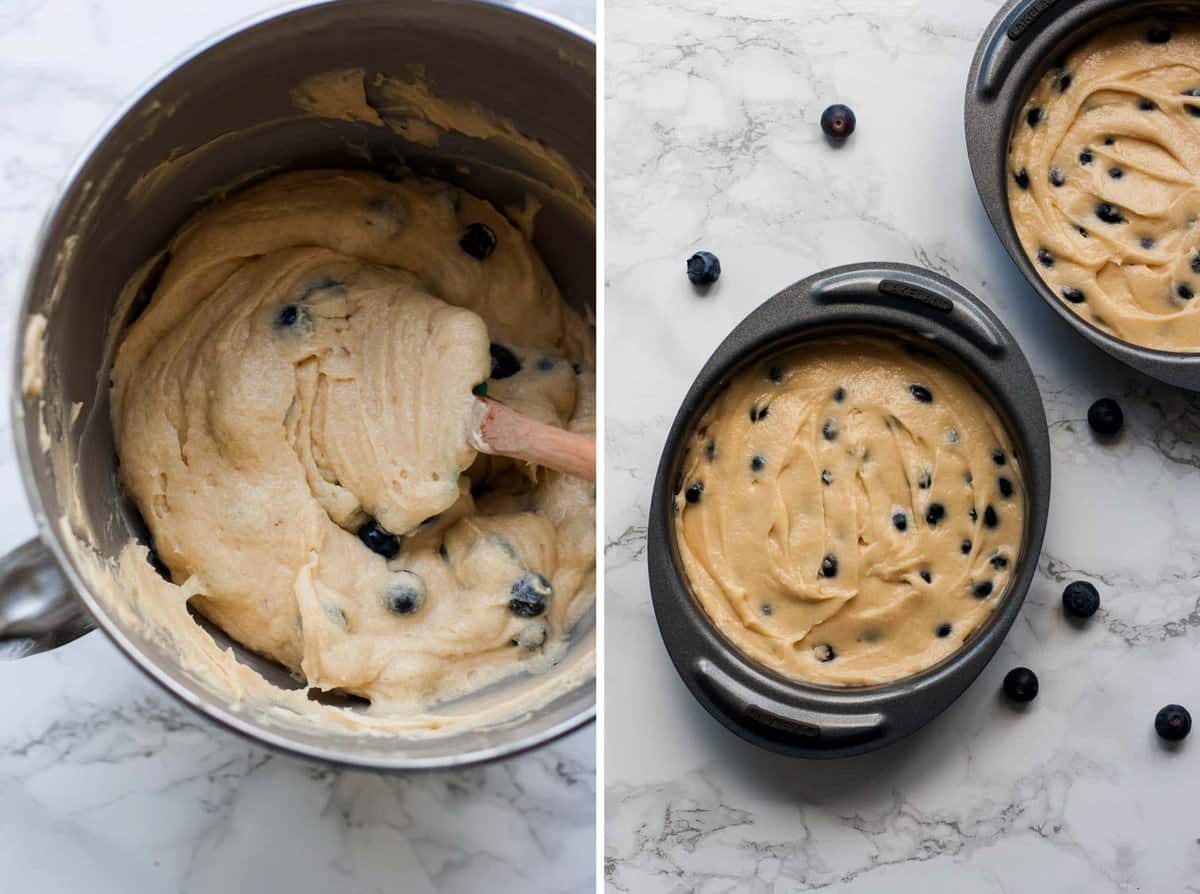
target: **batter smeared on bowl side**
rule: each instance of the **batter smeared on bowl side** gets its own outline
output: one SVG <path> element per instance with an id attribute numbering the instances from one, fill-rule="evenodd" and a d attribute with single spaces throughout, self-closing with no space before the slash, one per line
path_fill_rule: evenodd
<path id="1" fill-rule="evenodd" d="M 1200 352 L 1200 307 L 1195 298 L 1200 283 L 1200 115 L 1200 25 L 1142 22 L 1103 32 L 1069 54 L 1042 78 L 1013 125 L 1008 162 L 1008 199 L 1013 222 L 1025 252 L 1048 287 L 1075 313 L 1124 341 L 1171 352 Z"/>
<path id="2" fill-rule="evenodd" d="M 897 680 L 928 668 L 957 649 L 998 606 L 1020 560 L 1025 501 L 1022 469 L 1005 429 L 986 399 L 967 378 L 936 357 L 907 343 L 866 336 L 817 339 L 738 374 L 703 415 L 690 438 L 675 499 L 677 544 L 693 593 L 716 627 L 747 656 L 790 678 L 833 685 L 863 685 Z"/>

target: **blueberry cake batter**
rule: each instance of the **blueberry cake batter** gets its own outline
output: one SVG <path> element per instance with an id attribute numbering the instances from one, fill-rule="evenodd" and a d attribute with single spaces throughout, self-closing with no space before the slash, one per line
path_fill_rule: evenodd
<path id="1" fill-rule="evenodd" d="M 1065 57 L 1038 83 L 1014 127 L 1010 145 L 1008 195 L 1013 221 L 1024 249 L 1044 281 L 1072 311 L 1123 340 L 1151 348 L 1175 352 L 1200 352 L 1200 226 L 1200 26 L 1143 22 L 1103 32 Z"/>
<path id="2" fill-rule="evenodd" d="M 315 171 L 278 176 L 199 214 L 176 236 L 160 263 L 148 269 L 113 367 L 111 403 L 123 485 L 141 512 L 155 545 L 151 557 L 195 608 L 240 643 L 287 666 L 309 686 L 369 698 L 372 713 L 412 714 L 526 670 L 546 669 L 562 655 L 570 626 L 590 604 L 594 591 L 594 487 L 576 479 L 475 454 L 467 442 L 474 388 L 533 417 L 577 431 L 594 431 L 594 357 L 590 329 L 567 305 L 528 240 L 489 204 L 444 183 L 415 179 L 393 182 L 365 172 Z"/>
<path id="3" fill-rule="evenodd" d="M 1014 572 L 1023 533 L 1024 491 L 1021 468 L 1007 433 L 985 398 L 967 379 L 934 356 L 898 340 L 857 336 L 816 340 L 741 373 L 722 392 L 701 418 L 689 442 L 675 499 L 677 544 L 694 594 L 717 628 L 749 657 L 788 677 L 835 686 L 889 682 L 922 671 L 956 650 L 999 604 Z"/>

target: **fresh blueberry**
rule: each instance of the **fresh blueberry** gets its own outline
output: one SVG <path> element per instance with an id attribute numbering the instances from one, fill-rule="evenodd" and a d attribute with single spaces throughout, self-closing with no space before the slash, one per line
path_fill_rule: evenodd
<path id="1" fill-rule="evenodd" d="M 936 502 L 929 504 L 926 515 L 926 521 L 931 526 L 936 526 L 945 516 L 945 508 L 943 504 Z"/>
<path id="2" fill-rule="evenodd" d="M 754 455 L 751 460 L 750 467 L 752 471 L 757 472 L 762 470 L 765 465 L 765 459 L 760 455 Z"/>
<path id="3" fill-rule="evenodd" d="M 522 368 L 521 361 L 513 351 L 502 345 L 492 342 L 489 349 L 491 357 L 491 379 L 498 380 L 508 378 L 520 372 Z"/>
<path id="4" fill-rule="evenodd" d="M 413 572 L 405 570 L 391 574 L 385 594 L 385 605 L 388 611 L 397 614 L 413 614 L 421 609 L 426 600 L 426 587 L 422 578 Z"/>
<path id="5" fill-rule="evenodd" d="M 994 508 L 989 504 L 984 511 L 983 519 L 984 525 L 988 528 L 996 528 L 999 522 L 997 514 Z"/>
<path id="6" fill-rule="evenodd" d="M 836 578 L 838 571 L 838 559 L 832 554 L 828 554 L 823 559 L 820 568 L 820 576 L 826 578 Z"/>
<path id="7" fill-rule="evenodd" d="M 1064 185 L 1066 181 L 1065 176 L 1061 170 L 1056 167 L 1050 169 L 1049 174 L 1049 181 L 1053 187 L 1060 187 Z"/>
<path id="8" fill-rule="evenodd" d="M 903 532 L 907 530 L 908 522 L 907 515 L 901 511 L 897 511 L 892 516 L 892 523 L 896 530 Z"/>
<path id="9" fill-rule="evenodd" d="M 820 126 L 827 137 L 837 141 L 845 140 L 854 132 L 856 125 L 856 117 L 854 113 L 848 106 L 841 104 L 834 104 L 825 109 L 820 118 Z"/>
<path id="10" fill-rule="evenodd" d="M 819 662 L 826 663 L 832 661 L 836 656 L 836 650 L 829 644 L 821 644 L 814 647 L 813 651 L 816 658 Z"/>
<path id="11" fill-rule="evenodd" d="M 992 453 L 992 459 L 995 465 L 999 466 L 1003 466 L 1006 464 L 1007 460 L 1005 453 L 1001 448 L 995 448 Z"/>
<path id="12" fill-rule="evenodd" d="M 1084 148 L 1080 153 L 1078 157 L 1080 164 L 1085 165 L 1089 165 L 1094 161 L 1094 156 L 1091 150 Z"/>
<path id="13" fill-rule="evenodd" d="M 1001 570 L 1007 567 L 1009 563 L 1008 559 L 1003 555 L 997 554 L 990 559 L 990 563 L 992 567 L 998 570 Z"/>
<path id="14" fill-rule="evenodd" d="M 928 569 L 923 569 L 919 571 L 919 575 L 923 581 L 925 581 L 927 584 L 932 582 L 932 574 Z"/>
<path id="15" fill-rule="evenodd" d="M 921 384 L 914 383 L 909 386 L 910 392 L 915 400 L 924 403 L 931 403 L 933 399 L 933 395 L 929 388 Z"/>
<path id="16" fill-rule="evenodd" d="M 839 386 L 833 393 L 833 400 L 838 403 L 844 402 L 846 396 L 846 392 L 844 387 Z"/>
<path id="17" fill-rule="evenodd" d="M 1028 190 L 1030 183 L 1030 179 L 1026 169 L 1023 168 L 1014 173 L 1014 179 L 1018 187 L 1023 190 Z"/>
<path id="18" fill-rule="evenodd" d="M 939 625 L 936 629 L 936 635 L 940 638 L 945 638 L 949 636 L 952 631 L 952 624 L 945 622 Z"/>
<path id="19" fill-rule="evenodd" d="M 1030 127 L 1036 127 L 1043 119 L 1043 110 L 1039 107 L 1033 107 L 1028 110 L 1026 116 L 1026 121 Z"/>
<path id="20" fill-rule="evenodd" d="M 1123 177 L 1123 169 L 1118 166 L 1113 166 L 1108 170 L 1108 174 L 1111 178 L 1115 179 L 1119 179 Z"/>
<path id="21" fill-rule="evenodd" d="M 1064 93 L 1071 86 L 1073 79 L 1072 74 L 1063 72 L 1056 80 L 1056 87 L 1060 93 Z"/>
<path id="22" fill-rule="evenodd" d="M 1139 240 L 1139 246 L 1145 250 L 1150 250 L 1154 248 L 1155 243 L 1152 237 L 1141 237 Z"/>
<path id="23" fill-rule="evenodd" d="M 1154 26 L 1149 29 L 1146 35 L 1146 40 L 1151 44 L 1164 44 L 1170 41 L 1172 37 L 1172 33 L 1170 29 L 1164 26 Z"/>
<path id="24" fill-rule="evenodd" d="M 383 528 L 376 520 L 372 519 L 361 526 L 356 533 L 359 538 L 370 550 L 390 560 L 400 553 L 401 543 L 400 538 Z"/>
<path id="25" fill-rule="evenodd" d="M 718 258 L 713 254 L 707 251 L 698 251 L 688 259 L 686 267 L 689 280 L 695 285 L 710 285 L 716 282 L 721 274 L 721 266 Z"/>
<path id="26" fill-rule="evenodd" d="M 833 441 L 837 439 L 838 433 L 837 420 L 830 418 L 824 422 L 822 429 L 822 434 L 826 441 Z"/>
<path id="27" fill-rule="evenodd" d="M 1064 299 L 1071 303 L 1083 303 L 1086 299 L 1085 293 L 1080 289 L 1073 287 L 1065 287 L 1062 292 Z"/>
<path id="28" fill-rule="evenodd" d="M 1183 300 L 1191 300 L 1194 296 L 1194 291 L 1187 283 L 1181 283 L 1177 288 L 1177 295 Z"/>
<path id="29" fill-rule="evenodd" d="M 972 588 L 972 593 L 976 599 L 984 599 L 991 595 L 994 589 L 992 581 L 982 581 L 974 584 Z"/>
<path id="30" fill-rule="evenodd" d="M 288 328 L 294 325 L 300 319 L 301 311 L 295 304 L 287 304 L 280 308 L 276 316 L 276 326 L 280 328 Z"/>
<path id="31" fill-rule="evenodd" d="M 715 440 L 710 439 L 705 446 L 705 456 L 710 462 L 715 459 L 716 451 L 716 444 Z"/>
<path id="32" fill-rule="evenodd" d="M 509 609 L 513 614 L 523 617 L 537 617 L 545 612 L 553 595 L 552 586 L 544 576 L 535 572 L 530 572 L 525 574 L 515 582 L 510 589 Z"/>
<path id="33" fill-rule="evenodd" d="M 965 555 L 969 555 L 973 548 L 973 542 L 969 539 L 963 539 L 960 545 L 961 552 Z"/>
<path id="34" fill-rule="evenodd" d="M 685 491 L 685 498 L 688 503 L 694 504 L 699 502 L 704 489 L 704 482 L 697 481 L 690 484 Z"/>
<path id="35" fill-rule="evenodd" d="M 1072 617 L 1079 618 L 1088 618 L 1095 614 L 1100 604 L 1100 598 L 1097 588 L 1088 581 L 1074 581 L 1067 585 L 1062 594 L 1062 602 L 1065 613 Z"/>
<path id="36" fill-rule="evenodd" d="M 1029 669 L 1024 667 L 1017 667 L 1008 672 L 1003 681 L 1003 691 L 1008 698 L 1014 701 L 1023 703 L 1032 701 L 1038 695 L 1039 687 L 1037 675 Z"/>
<path id="37" fill-rule="evenodd" d="M 1011 480 L 1002 476 L 997 479 L 999 493 L 1006 498 L 1011 497 L 1014 491 L 1014 488 Z"/>
<path id="38" fill-rule="evenodd" d="M 1048 268 L 1054 266 L 1055 260 L 1052 254 L 1046 248 L 1039 248 L 1037 255 L 1037 260 L 1044 266 Z"/>
<path id="39" fill-rule="evenodd" d="M 1088 410 L 1087 418 L 1089 425 L 1095 433 L 1104 436 L 1114 436 L 1121 430 L 1124 420 L 1123 412 L 1119 404 L 1111 398 L 1101 398 L 1093 403 Z"/>
<path id="40" fill-rule="evenodd" d="M 1186 708 L 1177 704 L 1170 704 L 1163 707 L 1156 715 L 1154 724 L 1156 733 L 1163 739 L 1169 741 L 1178 741 L 1186 738 L 1190 731 L 1192 723 L 1190 714 Z"/>
<path id="41" fill-rule="evenodd" d="M 832 473 L 828 470 L 823 470 L 821 474 L 821 479 L 823 484 L 827 486 L 832 484 L 833 478 Z"/>
<path id="42" fill-rule="evenodd" d="M 1200 107 L 1194 104 L 1186 103 L 1182 106 L 1186 112 L 1193 117 L 1200 117 Z"/>
<path id="43" fill-rule="evenodd" d="M 493 252 L 497 243 L 496 234 L 484 223 L 472 223 L 467 226 L 460 237 L 459 246 L 468 255 L 480 261 L 486 260 Z"/>
<path id="44" fill-rule="evenodd" d="M 1151 100 L 1147 98 L 1140 98 L 1138 101 L 1138 109 L 1142 111 L 1152 111 L 1156 108 L 1156 104 Z"/>
<path id="45" fill-rule="evenodd" d="M 918 487 L 922 490 L 927 490 L 931 487 L 932 481 L 932 471 L 927 467 L 923 469 L 918 481 Z"/>
<path id="46" fill-rule="evenodd" d="M 1196 252 L 1190 260 L 1190 269 L 1195 273 L 1200 274 L 1200 252 Z"/>
<path id="47" fill-rule="evenodd" d="M 1095 209 L 1096 216 L 1105 223 L 1112 224 L 1118 224 L 1124 222 L 1125 219 L 1120 209 L 1109 203 L 1099 203 Z"/>
<path id="48" fill-rule="evenodd" d="M 769 413 L 769 405 L 764 405 L 760 407 L 756 404 L 752 404 L 749 411 L 750 419 L 752 423 L 758 422 L 768 417 Z"/>
<path id="49" fill-rule="evenodd" d="M 775 383 L 781 383 L 783 379 L 783 370 L 777 366 L 771 366 L 768 371 L 768 378 Z"/>
<path id="50" fill-rule="evenodd" d="M 1112 136 L 1106 136 L 1103 142 L 1104 146 L 1111 146 L 1115 144 L 1115 138 Z"/>

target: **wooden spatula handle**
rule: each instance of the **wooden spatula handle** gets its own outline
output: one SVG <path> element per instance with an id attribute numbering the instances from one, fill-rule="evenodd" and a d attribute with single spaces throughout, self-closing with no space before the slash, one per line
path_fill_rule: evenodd
<path id="1" fill-rule="evenodd" d="M 595 481 L 596 455 L 595 440 L 592 436 L 570 432 L 527 417 L 489 398 L 479 397 L 477 401 L 474 432 L 479 441 L 472 445 L 482 452 L 509 456 L 550 468 L 589 481 Z"/>

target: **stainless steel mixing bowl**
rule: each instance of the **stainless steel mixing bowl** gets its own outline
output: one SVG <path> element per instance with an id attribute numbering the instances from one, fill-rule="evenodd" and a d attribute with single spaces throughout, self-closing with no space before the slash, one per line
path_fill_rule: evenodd
<path id="1" fill-rule="evenodd" d="M 139 524 L 116 486 L 115 455 L 107 405 L 105 338 L 118 292 L 136 269 L 161 249 L 180 225 L 216 193 L 252 172 L 323 166 L 405 168 L 453 181 L 501 206 L 521 205 L 532 189 L 542 202 L 534 239 L 570 303 L 584 310 L 595 302 L 595 221 L 585 206 L 595 197 L 595 51 L 591 35 L 544 14 L 481 0 L 343 0 L 306 6 L 261 19 L 208 42 L 173 66 L 123 109 L 82 156 L 39 234 L 15 328 L 12 418 L 21 471 L 40 535 L 0 561 L 0 654 L 14 657 L 55 647 L 92 629 L 93 619 L 134 662 L 176 697 L 219 723 L 269 745 L 308 757 L 381 770 L 458 766 L 515 754 L 566 733 L 594 717 L 595 687 L 591 678 L 535 711 L 500 726 L 425 738 L 380 737 L 268 723 L 249 708 L 216 697 L 181 668 L 175 657 L 142 631 L 126 624 L 88 587 L 86 573 L 64 547 L 56 521 L 65 513 L 76 482 L 60 479 L 40 444 L 39 429 L 72 442 L 80 473 L 76 494 L 101 556 L 115 556 Z M 545 172 L 505 141 L 446 132 L 433 147 L 407 142 L 388 127 L 299 114 L 290 92 L 309 76 L 346 68 L 365 69 L 368 99 L 375 73 L 406 79 L 418 71 L 440 99 L 477 104 L 563 156 L 581 177 L 584 196 L 558 202 L 556 190 L 539 191 Z M 46 315 L 44 404 L 22 393 L 22 337 L 33 313 Z M 284 687 L 296 687 L 284 670 L 239 648 L 238 657 Z M 594 617 L 579 623 L 570 646 L 580 655 L 594 644 Z M 76 424 L 63 424 L 61 408 L 76 400 L 83 405 Z"/>

